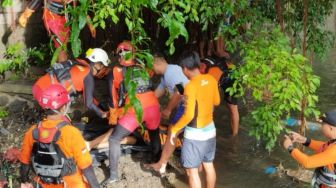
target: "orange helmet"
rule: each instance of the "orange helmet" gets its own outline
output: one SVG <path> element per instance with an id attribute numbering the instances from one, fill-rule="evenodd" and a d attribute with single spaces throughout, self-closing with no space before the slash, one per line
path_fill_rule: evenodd
<path id="1" fill-rule="evenodd" d="M 120 56 L 119 63 L 124 66 L 131 66 L 135 64 L 133 53 L 137 52 L 135 48 L 130 41 L 124 41 L 120 43 L 117 48 L 117 54 Z M 124 56 L 129 52 L 132 53 L 132 57 L 126 60 Z"/>

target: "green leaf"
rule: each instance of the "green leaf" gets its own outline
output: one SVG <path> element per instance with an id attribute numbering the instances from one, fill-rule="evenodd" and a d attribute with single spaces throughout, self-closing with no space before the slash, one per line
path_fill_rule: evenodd
<path id="1" fill-rule="evenodd" d="M 9 7 L 13 5 L 13 0 L 3 0 L 2 5 L 4 7 Z"/>
<path id="2" fill-rule="evenodd" d="M 85 14 L 80 14 L 79 17 L 79 28 L 80 30 L 83 29 L 87 21 L 87 15 Z"/>

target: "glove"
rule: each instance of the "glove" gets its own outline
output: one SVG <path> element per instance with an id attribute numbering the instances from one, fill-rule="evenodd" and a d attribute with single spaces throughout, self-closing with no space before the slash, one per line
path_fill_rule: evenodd
<path id="1" fill-rule="evenodd" d="M 123 114 L 124 109 L 122 108 L 111 108 L 110 106 L 109 111 L 109 124 L 112 125 L 116 125 L 119 117 L 121 117 Z"/>
<path id="2" fill-rule="evenodd" d="M 34 11 L 35 10 L 32 10 L 28 8 L 26 8 L 24 12 L 23 12 L 19 18 L 19 21 L 18 21 L 21 26 L 25 28 L 27 23 L 28 18 L 31 16 Z"/>

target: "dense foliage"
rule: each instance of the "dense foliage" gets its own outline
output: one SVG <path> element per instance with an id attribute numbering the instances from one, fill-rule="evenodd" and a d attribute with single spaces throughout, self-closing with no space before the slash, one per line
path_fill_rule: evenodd
<path id="1" fill-rule="evenodd" d="M 27 72 L 29 67 L 31 64 L 40 65 L 44 64 L 45 58 L 47 54 L 48 50 L 47 52 L 46 49 L 49 49 L 44 46 L 43 46 L 39 48 L 35 47 L 33 48 L 25 49 L 23 44 L 21 43 L 16 43 L 8 46 L 4 54 L 4 58 L 0 60 L 0 74 L 4 74 L 8 70 L 21 74 L 23 73 L 24 76 L 27 76 Z"/>
<path id="2" fill-rule="evenodd" d="M 220 36 L 224 39 L 227 50 L 232 51 L 241 50 L 241 55 L 244 63 L 237 68 L 235 76 L 237 80 L 230 92 L 239 91 L 242 96 L 247 89 L 252 90 L 252 96 L 258 106 L 252 114 L 255 121 L 250 132 L 259 139 L 264 138 L 267 142 L 267 148 L 271 149 L 282 129 L 280 120 L 292 112 L 301 112 L 303 120 L 307 115 L 318 115 L 315 106 L 318 97 L 314 94 L 319 84 L 319 80 L 313 73 L 308 60 L 313 61 L 315 53 L 318 57 L 323 57 L 334 44 L 335 33 L 325 30 L 325 21 L 334 8 L 335 0 L 317 0 L 313 1 L 303 0 L 261 0 L 257 1 L 245 0 L 236 1 L 228 0 L 104 0 L 98 1 L 78 0 L 77 7 L 67 7 L 66 12 L 72 18 L 69 24 L 72 30 L 70 44 L 72 53 L 76 58 L 82 51 L 80 36 L 81 31 L 88 22 L 92 23 L 96 28 L 104 29 L 109 34 L 108 23 L 126 25 L 130 39 L 137 49 L 135 54 L 143 68 L 141 74 L 144 78 L 148 78 L 147 69 L 152 67 L 152 57 L 149 50 L 156 41 L 149 35 L 150 29 L 146 28 L 146 22 L 154 22 L 159 29 L 167 31 L 168 35 L 165 39 L 165 44 L 170 54 L 175 54 L 176 42 L 194 43 L 195 38 L 202 38 L 201 34 L 208 33 L 212 36 L 206 40 L 215 40 Z M 131 103 L 137 112 L 139 122 L 142 112 L 140 104 L 135 97 L 134 84 L 131 80 L 127 80 Z M 11 1 L 7 0 L 2 3 L 8 6 Z M 150 16 L 145 17 L 145 12 L 150 12 Z M 191 38 L 193 32 L 196 36 Z"/>
<path id="3" fill-rule="evenodd" d="M 231 93 L 238 91 L 243 94 L 245 90 L 251 90 L 253 98 L 258 104 L 252 113 L 253 122 L 250 122 L 251 130 L 250 134 L 254 135 L 258 139 L 266 140 L 266 148 L 270 150 L 274 145 L 281 131 L 284 130 L 282 118 L 289 117 L 291 112 L 300 111 L 304 110 L 301 105 L 302 98 L 308 99 L 305 109 L 306 116 L 312 115 L 316 117 L 319 113 L 315 108 L 318 97 L 314 94 L 319 84 L 319 77 L 313 75 L 312 68 L 303 56 L 295 51 L 291 53 L 288 40 L 284 36 L 279 29 L 269 30 L 265 29 L 253 34 L 250 42 L 241 46 L 244 53 L 244 58 L 245 64 L 235 71 L 235 76 L 238 81 L 231 90 Z"/>

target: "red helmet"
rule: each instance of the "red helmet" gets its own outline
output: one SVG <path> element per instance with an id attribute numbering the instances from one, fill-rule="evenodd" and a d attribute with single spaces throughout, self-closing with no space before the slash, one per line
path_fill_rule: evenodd
<path id="1" fill-rule="evenodd" d="M 135 53 L 136 51 L 135 47 L 134 47 L 130 41 L 124 41 L 120 43 L 117 48 L 117 54 L 120 55 L 120 61 L 119 63 L 124 66 L 131 66 L 135 64 L 134 59 L 133 57 L 128 59 L 129 60 L 125 60 L 124 57 L 125 53 L 128 52 Z"/>
<path id="2" fill-rule="evenodd" d="M 33 90 L 32 92 L 34 97 L 42 108 L 45 109 L 57 110 L 58 109 L 69 102 L 70 100 L 69 94 L 63 86 L 59 84 L 53 84 L 43 90 L 38 86 L 36 85 L 33 86 Z"/>

